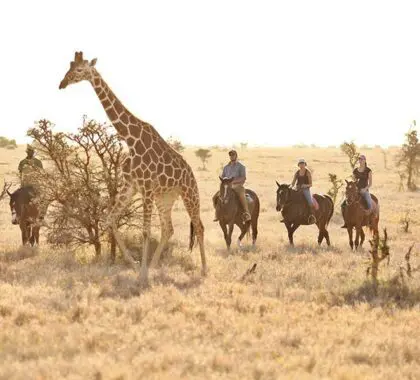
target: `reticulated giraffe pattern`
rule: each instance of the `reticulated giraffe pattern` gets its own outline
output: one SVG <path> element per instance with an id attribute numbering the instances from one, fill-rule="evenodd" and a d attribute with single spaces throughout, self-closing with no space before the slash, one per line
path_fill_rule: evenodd
<path id="1" fill-rule="evenodd" d="M 110 224 L 113 228 L 116 239 L 123 253 L 127 258 L 122 240 L 116 230 L 114 220 L 125 208 L 135 193 L 142 192 L 144 205 L 143 226 L 143 250 L 141 276 L 143 280 L 147 281 L 147 260 L 153 205 L 155 201 L 159 214 L 161 229 L 161 239 L 152 259 L 151 266 L 156 266 L 163 249 L 174 232 L 171 217 L 172 206 L 180 195 L 191 220 L 190 249 L 193 244 L 196 235 L 200 248 L 202 267 L 202 272 L 206 273 L 206 262 L 204 248 L 204 228 L 200 218 L 200 204 L 198 186 L 191 168 L 182 156 L 177 152 L 163 139 L 152 125 L 141 120 L 128 111 L 112 91 L 95 68 L 96 58 L 90 62 L 83 59 L 83 52 L 76 52 L 74 61 L 70 63 L 70 68 L 61 82 L 59 88 L 64 88 L 73 83 L 87 80 L 91 83 L 111 122 L 118 134 L 126 143 L 129 150 L 129 154 L 123 165 L 124 186 L 108 218 Z"/>

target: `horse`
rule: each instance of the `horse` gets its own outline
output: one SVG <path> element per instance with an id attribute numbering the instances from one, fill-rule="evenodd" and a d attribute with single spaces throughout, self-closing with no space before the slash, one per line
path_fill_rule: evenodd
<path id="1" fill-rule="evenodd" d="M 35 189 L 31 186 L 24 186 L 11 193 L 7 189 L 7 192 L 10 198 L 10 208 L 12 215 L 12 225 L 19 225 L 21 230 L 22 244 L 25 245 L 29 243 L 32 247 L 39 244 L 39 233 L 40 227 L 37 222 L 39 215 L 39 208 L 34 199 L 36 195 Z"/>
<path id="2" fill-rule="evenodd" d="M 379 205 L 377 197 L 371 194 L 373 210 L 368 213 L 366 207 L 365 209 L 366 202 L 361 195 L 357 187 L 356 182 L 346 180 L 345 199 L 346 204 L 342 211 L 343 218 L 348 232 L 349 240 L 349 245 L 353 251 L 353 248 L 358 249 L 359 245 L 359 237 L 361 247 L 365 239 L 365 234 L 362 227 L 367 225 L 373 235 L 378 234 L 379 212 Z M 353 227 L 356 231 L 355 241 L 353 243 Z"/>
<path id="3" fill-rule="evenodd" d="M 277 188 L 277 199 L 276 210 L 282 213 L 284 223 L 287 229 L 289 241 L 291 245 L 294 245 L 293 238 L 293 234 L 300 225 L 308 225 L 309 210 L 309 206 L 302 192 L 293 189 L 287 184 L 279 184 L 276 180 Z M 320 246 L 324 238 L 325 238 L 327 245 L 330 246 L 330 241 L 329 234 L 326 228 L 334 212 L 334 204 L 330 196 L 326 195 L 314 194 L 313 197 L 316 201 L 319 207 L 314 212 L 316 219 L 316 224 L 319 230 L 318 243 Z"/>
<path id="4" fill-rule="evenodd" d="M 258 220 L 260 209 L 260 202 L 258 197 L 255 192 L 249 189 L 245 189 L 250 214 L 251 216 L 251 220 L 247 222 L 243 222 L 243 211 L 244 211 L 239 198 L 232 187 L 233 178 L 225 178 L 219 177 L 221 182 L 219 191 L 213 196 L 213 204 L 217 212 L 220 226 L 223 232 L 228 251 L 230 248 L 232 238 L 232 234 L 235 224 L 242 230 L 237 242 L 239 248 L 242 247 L 241 242 L 245 234 L 249 232 L 250 226 L 252 229 L 252 245 L 255 246 L 258 233 Z"/>

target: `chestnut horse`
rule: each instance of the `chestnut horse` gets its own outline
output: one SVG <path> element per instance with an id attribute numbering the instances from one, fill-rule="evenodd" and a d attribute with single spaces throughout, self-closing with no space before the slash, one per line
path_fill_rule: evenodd
<path id="1" fill-rule="evenodd" d="M 293 235 L 296 229 L 301 225 L 308 225 L 308 220 L 309 214 L 308 212 L 309 206 L 302 192 L 298 191 L 292 189 L 289 184 L 280 184 L 276 181 L 278 187 L 277 190 L 277 201 L 276 210 L 281 211 L 285 225 L 288 231 L 288 236 L 290 244 L 293 245 Z M 316 219 L 316 224 L 319 230 L 318 241 L 319 246 L 325 237 L 328 246 L 330 246 L 330 241 L 329 234 L 326 228 L 334 212 L 334 204 L 331 198 L 327 195 L 314 194 L 313 196 L 316 200 L 319 206 L 314 212 Z"/>
<path id="2" fill-rule="evenodd" d="M 22 244 L 24 245 L 28 243 L 32 246 L 39 245 L 39 233 L 40 227 L 37 222 L 39 215 L 39 210 L 37 204 L 33 201 L 36 195 L 34 188 L 31 186 L 27 186 L 18 189 L 11 194 L 8 190 L 7 192 L 10 197 L 10 207 L 12 215 L 12 224 L 20 226 L 22 239 Z"/>
<path id="3" fill-rule="evenodd" d="M 230 249 L 232 233 L 235 224 L 240 228 L 241 232 L 237 243 L 239 248 L 241 248 L 241 241 L 246 233 L 249 233 L 250 226 L 252 229 L 252 243 L 254 247 L 255 245 L 258 233 L 258 220 L 260 208 L 260 202 L 256 193 L 249 189 L 245 189 L 249 210 L 251 216 L 251 220 L 247 222 L 243 222 L 243 208 L 237 195 L 232 188 L 232 184 L 233 178 L 223 178 L 219 177 L 221 182 L 219 191 L 213 196 L 213 204 L 217 212 L 220 226 L 223 232 L 228 250 Z"/>
<path id="4" fill-rule="evenodd" d="M 366 201 L 363 198 L 359 192 L 356 182 L 346 180 L 345 199 L 345 205 L 342 210 L 344 221 L 348 232 L 350 249 L 359 248 L 359 238 L 361 247 L 365 239 L 365 234 L 362 227 L 364 226 L 368 226 L 373 235 L 378 234 L 379 212 L 379 206 L 378 199 L 371 193 L 372 203 L 372 210 L 368 211 L 365 206 Z M 355 239 L 353 243 L 353 227 L 356 231 Z"/>

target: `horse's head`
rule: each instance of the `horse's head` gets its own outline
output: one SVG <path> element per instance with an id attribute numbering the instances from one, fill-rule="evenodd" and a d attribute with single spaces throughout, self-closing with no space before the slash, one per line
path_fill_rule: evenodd
<path id="1" fill-rule="evenodd" d="M 359 192 L 355 181 L 349 181 L 345 180 L 346 183 L 345 196 L 347 204 L 349 205 L 356 201 L 358 197 Z"/>
<path id="2" fill-rule="evenodd" d="M 15 191 L 11 194 L 7 189 L 7 193 L 11 199 L 9 203 L 12 216 L 12 224 L 17 225 L 20 223 L 25 205 L 28 205 L 30 201 L 33 196 L 33 189 L 30 187 L 23 187 L 25 188 L 20 188 Z"/>
<path id="3" fill-rule="evenodd" d="M 219 198 L 221 205 L 226 204 L 228 204 L 230 200 L 234 193 L 232 189 L 232 186 L 233 178 L 223 178 L 219 176 L 220 181 Z"/>
<path id="4" fill-rule="evenodd" d="M 288 201 L 290 197 L 291 193 L 291 189 L 289 184 L 280 184 L 276 181 L 277 187 L 278 185 L 277 192 L 277 196 L 276 209 L 277 211 L 281 211 L 284 206 Z"/>
<path id="5" fill-rule="evenodd" d="M 12 216 L 12 224 L 17 225 L 15 224 L 19 224 L 20 219 L 21 215 L 21 210 L 22 210 L 19 193 L 20 193 L 19 189 L 11 193 L 8 190 L 7 193 L 10 198 L 9 204 Z"/>

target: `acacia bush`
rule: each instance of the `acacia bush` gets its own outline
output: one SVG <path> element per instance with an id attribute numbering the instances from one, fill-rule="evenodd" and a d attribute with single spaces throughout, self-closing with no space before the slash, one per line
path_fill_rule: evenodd
<path id="1" fill-rule="evenodd" d="M 105 223 L 107 215 L 112 208 L 123 185 L 122 170 L 122 164 L 126 156 L 125 149 L 112 127 L 84 118 L 82 126 L 74 133 L 53 132 L 54 125 L 49 121 L 44 119 L 37 122 L 33 127 L 28 130 L 27 134 L 34 139 L 34 144 L 42 157 L 47 163 L 47 168 L 42 174 L 42 186 L 41 191 L 50 204 L 48 215 L 47 236 L 48 242 L 54 245 L 65 245 L 69 247 L 87 244 L 93 245 L 97 256 L 101 255 L 103 240 L 110 243 L 111 260 L 115 260 L 116 250 L 116 242 L 109 228 Z M 125 226 L 138 226 L 132 222 L 142 206 L 140 198 L 134 198 L 116 221 L 117 228 Z"/>
<path id="2" fill-rule="evenodd" d="M 408 190 L 414 191 L 418 188 L 415 183 L 415 179 L 420 173 L 420 142 L 417 134 L 417 130 L 415 129 L 416 123 L 414 120 L 413 124 L 405 135 L 406 137 L 406 142 L 403 144 L 397 157 L 397 166 L 402 168 L 403 172 L 406 176 L 407 181 L 406 185 Z"/>
<path id="3" fill-rule="evenodd" d="M 0 148 L 12 149 L 16 149 L 17 147 L 16 141 L 13 139 L 9 139 L 5 137 L 1 136 L 0 137 Z"/>

